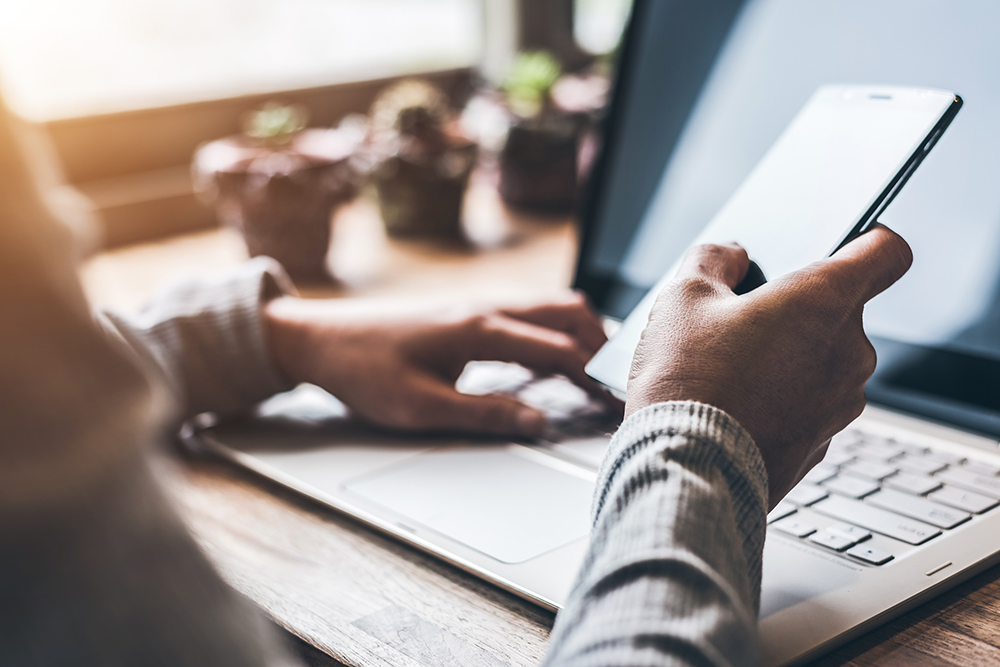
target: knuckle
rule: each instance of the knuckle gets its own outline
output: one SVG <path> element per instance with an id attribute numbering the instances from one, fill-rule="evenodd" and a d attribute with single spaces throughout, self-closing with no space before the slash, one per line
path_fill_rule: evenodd
<path id="1" fill-rule="evenodd" d="M 719 244 L 709 243 L 695 246 L 694 250 L 695 254 L 701 255 L 707 257 L 716 257 L 723 256 L 730 250 L 727 247 Z"/>
<path id="2" fill-rule="evenodd" d="M 849 419 L 848 424 L 856 419 L 861 415 L 865 408 L 867 403 L 863 389 L 857 393 L 851 404 L 849 411 Z"/>
<path id="3" fill-rule="evenodd" d="M 408 427 L 411 416 L 411 412 L 405 404 L 398 402 L 394 402 L 386 405 L 383 410 L 382 414 L 382 418 L 388 425 L 398 427 Z"/>
<path id="4" fill-rule="evenodd" d="M 388 420 L 393 426 L 410 429 L 418 429 L 426 427 L 428 423 L 429 412 L 426 405 L 423 405 L 424 401 L 413 398 L 406 400 L 400 400 L 393 403 L 387 413 Z"/>
<path id="5" fill-rule="evenodd" d="M 586 296 L 580 291 L 572 290 L 574 291 L 569 292 L 567 297 L 565 303 L 570 306 L 577 309 L 584 308 L 589 308 L 589 302 Z"/>
<path id="6" fill-rule="evenodd" d="M 493 316 L 487 313 L 473 313 L 465 316 L 462 326 L 468 332 L 472 334 L 481 334 L 495 330 L 496 326 Z"/>
<path id="7" fill-rule="evenodd" d="M 553 331 L 550 335 L 550 342 L 552 347 L 559 353 L 565 355 L 577 355 L 579 352 L 579 348 L 575 340 L 569 335 L 562 332 Z"/>
<path id="8" fill-rule="evenodd" d="M 864 334 L 861 333 L 848 339 L 851 340 L 848 359 L 851 365 L 852 377 L 862 385 L 869 379 L 874 372 L 877 360 L 874 347 Z"/>
<path id="9" fill-rule="evenodd" d="M 549 341 L 551 368 L 566 369 L 584 364 L 586 360 L 586 356 L 576 342 L 570 336 L 560 333 L 556 333 L 551 336 Z"/>
<path id="10" fill-rule="evenodd" d="M 505 430 L 512 426 L 515 422 L 515 406 L 498 401 L 496 402 L 490 402 L 480 406 L 479 423 L 491 425 L 499 430 Z"/>
<path id="11" fill-rule="evenodd" d="M 816 307 L 828 318 L 835 318 L 842 317 L 854 311 L 857 305 L 857 300 L 854 290 L 855 279 L 840 265 L 822 265 L 817 263 L 802 271 L 800 286 L 811 299 Z"/>
<path id="12" fill-rule="evenodd" d="M 705 278 L 696 276 L 678 279 L 673 286 L 673 290 L 680 298 L 695 300 L 715 295 L 717 290 L 715 285 Z"/>
<path id="13" fill-rule="evenodd" d="M 874 374 L 877 364 L 877 353 L 871 341 L 866 337 L 862 336 L 862 344 L 863 348 L 862 357 L 862 371 L 866 380 Z"/>

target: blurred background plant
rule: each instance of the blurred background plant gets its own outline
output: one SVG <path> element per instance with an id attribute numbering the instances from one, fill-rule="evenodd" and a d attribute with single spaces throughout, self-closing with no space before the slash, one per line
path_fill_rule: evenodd
<path id="1" fill-rule="evenodd" d="M 393 236 L 462 239 L 462 206 L 465 190 L 477 156 L 477 145 L 461 131 L 444 91 L 427 81 L 410 79 L 392 85 L 379 94 L 370 111 L 370 147 L 374 163 L 371 175 L 377 195 L 380 212 L 387 232 Z"/>
<path id="2" fill-rule="evenodd" d="M 534 117 L 551 105 L 550 93 L 554 85 L 562 74 L 562 66 L 552 55 L 544 51 L 520 53 L 514 61 L 508 74 L 501 86 L 511 111 L 522 117 Z"/>
<path id="3" fill-rule="evenodd" d="M 192 152 L 206 142 L 243 133 L 243 142 L 257 148 L 287 148 L 282 156 L 254 162 L 254 169 L 293 162 L 302 145 L 316 140 L 311 130 L 338 125 L 346 115 L 367 113 L 380 88 L 413 75 L 434 83 L 446 98 L 448 112 L 489 97 L 492 131 L 484 133 L 463 124 L 466 133 L 484 146 L 483 183 L 495 182 L 500 149 L 507 143 L 508 127 L 523 118 L 549 115 L 543 106 L 563 107 L 565 85 L 617 43 L 631 0 L 246 0 L 35 0 L 5 4 L 0 29 L 0 87 L 8 104 L 46 137 L 62 167 L 66 182 L 94 209 L 92 237 L 113 247 L 212 227 L 220 217 L 217 209 L 202 206 L 188 176 Z M 422 132 L 420 118 L 398 136 L 421 136 L 418 152 L 433 144 L 434 131 Z M 507 201 L 529 209 L 533 204 L 506 187 Z M 264 105 L 279 98 L 285 105 Z"/>
<path id="4" fill-rule="evenodd" d="M 307 112 L 301 105 L 286 105 L 273 101 L 268 101 L 260 109 L 250 112 L 244 122 L 244 134 L 266 146 L 275 147 L 285 146 L 291 142 L 295 135 L 306 127 L 307 119 Z"/>
<path id="5" fill-rule="evenodd" d="M 562 65 L 552 54 L 545 51 L 519 53 L 501 87 L 504 104 L 509 111 L 508 128 L 499 153 L 499 191 L 505 202 L 520 208 L 545 213 L 563 214 L 574 209 L 580 180 L 580 152 L 585 133 L 592 128 L 596 113 L 604 105 L 604 95 L 588 99 L 580 93 L 587 88 L 587 82 L 602 81 L 606 78 L 593 68 L 587 74 L 565 74 Z M 561 90 L 561 98 L 555 95 Z"/>
<path id="6" fill-rule="evenodd" d="M 302 107 L 270 101 L 245 116 L 244 133 L 205 143 L 197 149 L 192 166 L 194 185 L 202 199 L 214 206 L 219 222 L 240 232 L 251 256 L 265 255 L 278 259 L 297 282 L 326 281 L 330 276 L 326 262 L 331 234 L 331 218 L 335 209 L 355 196 L 359 189 L 361 177 L 353 163 L 353 158 L 363 138 L 354 128 L 306 128 L 306 112 Z"/>

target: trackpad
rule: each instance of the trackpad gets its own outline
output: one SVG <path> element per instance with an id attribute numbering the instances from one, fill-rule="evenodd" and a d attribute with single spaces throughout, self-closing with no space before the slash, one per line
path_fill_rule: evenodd
<path id="1" fill-rule="evenodd" d="M 346 489 L 401 516 L 505 563 L 520 563 L 586 536 L 589 530 L 589 511 L 594 482 L 589 474 L 550 457 L 520 446 L 482 447 L 430 452 L 347 483 Z"/>

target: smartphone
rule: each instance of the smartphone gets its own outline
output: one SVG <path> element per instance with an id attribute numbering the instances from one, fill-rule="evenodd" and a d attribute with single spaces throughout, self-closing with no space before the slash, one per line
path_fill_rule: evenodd
<path id="1" fill-rule="evenodd" d="M 815 92 L 760 161 L 695 240 L 694 244 L 738 242 L 767 279 L 778 277 L 831 254 L 869 228 L 897 194 L 941 136 L 963 104 L 961 98 L 951 91 L 890 86 L 826 85 Z M 616 393 L 624 394 L 632 358 L 658 292 L 677 272 L 679 260 L 629 314 L 618 331 L 587 365 L 587 373 Z"/>

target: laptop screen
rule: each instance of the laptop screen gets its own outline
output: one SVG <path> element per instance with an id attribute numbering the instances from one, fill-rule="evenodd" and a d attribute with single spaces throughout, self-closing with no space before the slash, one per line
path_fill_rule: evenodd
<path id="1" fill-rule="evenodd" d="M 955 90 L 966 104 L 946 135 L 880 219 L 908 239 L 916 255 L 912 270 L 896 285 L 866 308 L 866 327 L 879 352 L 879 367 L 868 388 L 873 402 L 1000 436 L 1000 80 L 994 67 L 1000 60 L 1000 4 L 990 0 L 843 0 L 833 3 L 805 3 L 800 0 L 704 0 L 696 2 L 638 0 L 625 42 L 603 153 L 593 175 L 583 216 L 585 229 L 576 282 L 605 314 L 621 319 L 672 264 L 720 208 L 817 87 L 827 83 L 911 85 Z"/>

